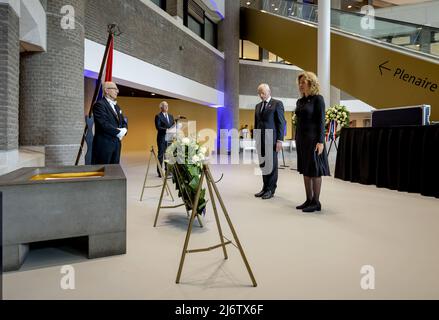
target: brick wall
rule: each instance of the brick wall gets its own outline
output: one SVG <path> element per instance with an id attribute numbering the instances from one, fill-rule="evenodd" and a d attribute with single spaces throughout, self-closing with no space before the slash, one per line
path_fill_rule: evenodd
<path id="1" fill-rule="evenodd" d="M 243 64 L 240 64 L 240 95 L 257 95 L 257 88 L 260 83 L 266 83 L 270 85 L 272 91 L 273 97 L 296 98 L 299 96 L 298 89 L 296 82 L 297 77 L 301 71 L 279 68 Z"/>
<path id="2" fill-rule="evenodd" d="M 18 133 L 19 129 L 18 112 L 18 105 L 19 95 L 18 91 L 19 79 L 19 20 L 14 10 L 7 4 L 0 4 L 0 96 L 0 150 L 12 150 L 18 148 Z"/>
<path id="3" fill-rule="evenodd" d="M 84 78 L 83 74 L 84 54 L 84 0 L 70 0 L 68 4 L 72 5 L 75 9 L 76 26 L 75 30 L 63 30 L 60 23 L 61 19 L 60 9 L 67 3 L 63 0 L 47 0 L 47 53 L 25 53 L 21 54 L 20 73 L 20 145 L 41 145 L 46 146 L 46 165 L 71 165 L 75 161 L 84 126 Z"/>
<path id="4" fill-rule="evenodd" d="M 139 0 L 88 0 L 86 4 L 86 38 L 104 45 L 108 36 L 106 32 L 108 23 L 118 23 L 124 33 L 115 40 L 115 49 L 164 69 L 217 89 L 223 92 L 223 74 L 224 62 L 222 58 L 204 46 L 170 22 L 158 14 Z M 180 50 L 180 46 L 184 46 L 184 50 Z M 145 77 L 153 77 L 153 75 L 145 75 Z"/>

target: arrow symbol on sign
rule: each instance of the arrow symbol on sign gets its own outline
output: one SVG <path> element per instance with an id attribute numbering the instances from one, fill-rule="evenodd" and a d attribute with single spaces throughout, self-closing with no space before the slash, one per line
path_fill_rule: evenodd
<path id="1" fill-rule="evenodd" d="M 383 62 L 380 66 L 379 64 L 379 69 L 382 77 L 383 73 L 382 69 L 383 71 L 383 69 L 386 70 L 390 71 L 391 69 L 388 68 L 383 65 L 387 65 L 385 64 L 389 63 L 389 61 L 385 61 L 387 62 Z"/>

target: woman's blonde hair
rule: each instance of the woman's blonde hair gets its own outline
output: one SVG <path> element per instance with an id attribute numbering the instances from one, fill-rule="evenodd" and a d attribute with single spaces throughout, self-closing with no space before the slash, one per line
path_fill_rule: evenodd
<path id="1" fill-rule="evenodd" d="M 304 78 L 305 82 L 306 80 L 309 85 L 310 89 L 309 95 L 316 95 L 320 94 L 320 85 L 317 76 L 313 72 L 305 71 L 298 76 L 297 80 L 297 84 L 299 84 L 301 79 Z"/>

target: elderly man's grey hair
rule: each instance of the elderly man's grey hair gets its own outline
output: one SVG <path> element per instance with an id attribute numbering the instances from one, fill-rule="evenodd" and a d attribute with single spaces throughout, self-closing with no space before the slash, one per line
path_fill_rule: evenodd
<path id="1" fill-rule="evenodd" d="M 260 84 L 258 87 L 258 91 L 263 90 L 268 92 L 271 93 L 271 90 L 268 84 L 264 83 Z"/>
<path id="2" fill-rule="evenodd" d="M 159 106 L 160 110 L 163 110 L 167 105 L 168 107 L 168 103 L 166 101 L 162 101 Z"/>

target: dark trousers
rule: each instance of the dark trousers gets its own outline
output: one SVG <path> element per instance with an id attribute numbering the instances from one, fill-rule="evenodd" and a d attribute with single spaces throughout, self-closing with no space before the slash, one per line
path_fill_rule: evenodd
<path id="1" fill-rule="evenodd" d="M 276 148 L 273 148 L 272 157 L 272 170 L 271 172 L 267 174 L 266 170 L 268 170 L 268 167 L 264 169 L 265 165 L 265 161 L 262 161 L 266 159 L 261 159 L 261 161 L 260 166 L 263 171 L 263 190 L 266 191 L 270 191 L 274 194 L 277 188 L 278 174 L 278 154 L 275 149 Z M 262 145 L 259 151 L 259 157 L 265 157 L 265 147 L 266 146 Z"/>
<path id="2" fill-rule="evenodd" d="M 97 143 L 93 144 L 92 161 L 92 165 L 118 164 L 120 163 L 121 145 L 120 141 L 115 143 L 104 143 L 104 146 Z"/>
<path id="3" fill-rule="evenodd" d="M 158 136 L 157 139 L 158 155 L 157 155 L 160 166 L 162 166 L 163 168 L 164 157 L 168 144 L 166 140 L 165 141 L 165 136 L 162 137 Z M 160 176 L 160 172 L 158 166 L 157 168 L 157 172 Z"/>

